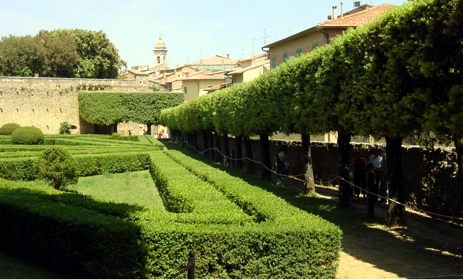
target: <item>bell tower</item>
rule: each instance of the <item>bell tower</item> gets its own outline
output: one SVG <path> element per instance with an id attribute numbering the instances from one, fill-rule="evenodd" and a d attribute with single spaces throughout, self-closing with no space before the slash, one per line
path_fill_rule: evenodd
<path id="1" fill-rule="evenodd" d="M 167 56 L 166 58 L 167 50 L 166 45 L 162 40 L 161 36 L 159 36 L 159 40 L 155 43 L 154 48 L 154 64 L 155 66 L 162 65 L 166 67 L 167 67 Z"/>

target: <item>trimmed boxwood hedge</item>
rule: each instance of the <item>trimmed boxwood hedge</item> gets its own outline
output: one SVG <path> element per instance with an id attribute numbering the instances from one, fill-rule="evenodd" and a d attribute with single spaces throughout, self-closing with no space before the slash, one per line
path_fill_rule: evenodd
<path id="1" fill-rule="evenodd" d="M 22 127 L 18 124 L 14 123 L 7 123 L 3 125 L 0 128 L 0 135 L 11 135 L 16 128 Z"/>
<path id="2" fill-rule="evenodd" d="M 87 176 L 98 175 L 106 173 L 117 173 L 148 170 L 150 165 L 150 159 L 148 153 L 132 152 L 134 153 L 114 154 L 79 155 L 73 156 L 78 176 Z M 29 181 L 37 179 L 37 170 L 35 164 L 36 159 L 32 158 L 21 158 L 17 159 L 0 160 L 0 178 L 15 180 Z"/>
<path id="3" fill-rule="evenodd" d="M 44 134 L 39 128 L 31 126 L 23 126 L 25 127 L 20 127 L 14 130 L 11 136 L 12 142 L 14 144 L 25 144 L 27 145 L 42 144 L 44 140 Z"/>
<path id="4" fill-rule="evenodd" d="M 286 203 L 282 199 L 213 168 L 208 169 L 200 162 L 172 153 L 180 165 L 189 166 L 189 170 L 222 192 L 233 202 L 254 211 L 251 215 L 262 218 L 258 221 L 241 224 L 217 224 L 212 220 L 196 219 L 194 212 L 180 214 L 144 209 L 139 207 L 98 201 L 87 197 L 78 198 L 51 188 L 42 190 L 38 188 L 28 189 L 26 182 L 13 182 L 0 179 L 0 248 L 43 261 L 59 269 L 87 271 L 92 277 L 103 278 L 180 278 L 179 272 L 185 267 L 189 250 L 194 250 L 196 254 L 196 277 L 201 278 L 334 278 L 341 248 L 341 232 L 338 227 L 316 216 L 309 214 Z M 204 183 L 195 180 L 184 186 L 184 193 Z M 150 162 L 155 163 L 160 158 L 160 152 L 152 152 Z M 169 170 L 160 168 L 156 176 L 161 176 Z M 192 201 L 197 207 L 203 202 Z M 191 220 L 186 219 L 184 215 L 191 215 Z M 275 213 L 269 212 L 272 207 Z M 164 164 L 160 160 L 158 166 Z"/>

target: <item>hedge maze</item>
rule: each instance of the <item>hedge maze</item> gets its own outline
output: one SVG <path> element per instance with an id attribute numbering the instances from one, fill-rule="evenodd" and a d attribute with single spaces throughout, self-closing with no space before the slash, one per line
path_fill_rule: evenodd
<path id="1" fill-rule="evenodd" d="M 338 263 L 342 232 L 337 226 L 290 205 L 277 196 L 177 151 L 165 149 L 161 142 L 151 136 L 140 136 L 140 142 L 114 140 L 107 136 L 85 135 L 45 135 L 44 145 L 22 146 L 8 144 L 6 135 L 0 137 L 0 249 L 22 257 L 39 261 L 55 269 L 62 270 L 83 271 L 91 277 L 104 278 L 180 278 L 186 275 L 178 273 L 186 266 L 188 252 L 193 249 L 196 254 L 196 278 L 334 278 Z M 72 192 L 62 191 L 28 182 L 36 179 L 34 163 L 40 152 L 53 145 L 57 145 L 69 151 L 77 163 L 77 171 L 80 176 L 148 170 L 164 201 L 165 210 L 150 209 L 135 205 L 111 202 Z"/>

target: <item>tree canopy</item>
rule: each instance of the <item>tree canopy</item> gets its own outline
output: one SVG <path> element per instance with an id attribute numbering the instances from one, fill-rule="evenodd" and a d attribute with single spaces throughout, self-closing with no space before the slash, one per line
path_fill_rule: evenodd
<path id="1" fill-rule="evenodd" d="M 116 92 L 100 91 L 96 92 L 90 91 L 81 91 L 79 94 L 79 112 L 82 118 L 90 123 L 102 125 L 110 125 L 125 121 L 131 121 L 148 124 L 159 124 L 160 120 L 160 114 L 161 110 L 177 106 L 183 102 L 183 93 L 179 92 Z"/>
<path id="2" fill-rule="evenodd" d="M 335 130 L 344 136 L 353 134 L 386 138 L 388 167 L 390 182 L 390 195 L 400 203 L 404 203 L 404 188 L 402 175 L 401 150 L 402 139 L 415 131 L 435 132 L 440 138 L 452 138 L 457 149 L 459 168 L 459 176 L 463 179 L 463 158 L 462 99 L 463 93 L 462 72 L 463 59 L 461 30 L 463 30 L 463 0 L 414 0 L 392 9 L 370 24 L 349 30 L 328 45 L 289 61 L 265 73 L 254 80 L 243 85 L 233 86 L 212 94 L 212 109 L 203 112 L 212 114 L 213 128 L 217 133 L 230 132 L 236 135 L 271 135 L 276 132 L 321 134 Z M 188 111 L 188 116 L 196 116 L 199 105 L 192 106 L 188 103 L 161 113 L 161 124 L 169 126 L 184 122 L 184 111 Z M 389 224 L 404 224 L 403 207 L 393 203 L 390 207 L 392 217 L 403 216 L 399 219 L 388 219 Z M 195 126 L 188 126 L 188 132 L 195 132 Z"/>
<path id="3" fill-rule="evenodd" d="M 48 77 L 81 78 L 116 78 L 118 73 L 119 68 L 126 64 L 119 56 L 118 51 L 103 31 L 95 31 L 79 29 L 59 29 L 51 31 L 41 30 L 38 34 L 33 37 L 29 35 L 23 36 L 10 35 L 1 38 L 0 43 L 0 75 L 5 76 L 32 76 L 35 74 Z"/>

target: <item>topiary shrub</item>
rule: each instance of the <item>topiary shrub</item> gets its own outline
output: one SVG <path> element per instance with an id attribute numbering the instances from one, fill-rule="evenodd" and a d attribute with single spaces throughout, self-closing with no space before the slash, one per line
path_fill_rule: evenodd
<path id="1" fill-rule="evenodd" d="M 18 124 L 14 123 L 7 123 L 0 127 L 0 135 L 11 135 L 15 129 L 22 127 Z"/>
<path id="2" fill-rule="evenodd" d="M 66 121 L 61 123 L 60 122 L 60 126 L 59 133 L 62 134 L 71 134 L 71 125 Z"/>
<path id="3" fill-rule="evenodd" d="M 15 129 L 12 134 L 12 143 L 15 144 L 25 144 L 29 145 L 36 144 L 42 144 L 44 140 L 44 136 L 43 132 L 39 129 L 35 127 L 29 126 L 26 126 Z"/>
<path id="4" fill-rule="evenodd" d="M 115 132 L 116 133 L 112 133 L 111 138 L 113 139 L 120 140 L 121 139 L 121 135 L 119 133 Z"/>
<path id="5" fill-rule="evenodd" d="M 78 182 L 78 176 L 76 170 L 76 165 L 75 161 L 69 153 L 65 150 L 61 148 L 57 147 L 46 149 L 36 162 L 36 165 L 38 172 L 37 178 L 44 180 L 48 183 L 54 188 L 59 190 L 59 189 L 68 185 L 75 184 Z"/>

